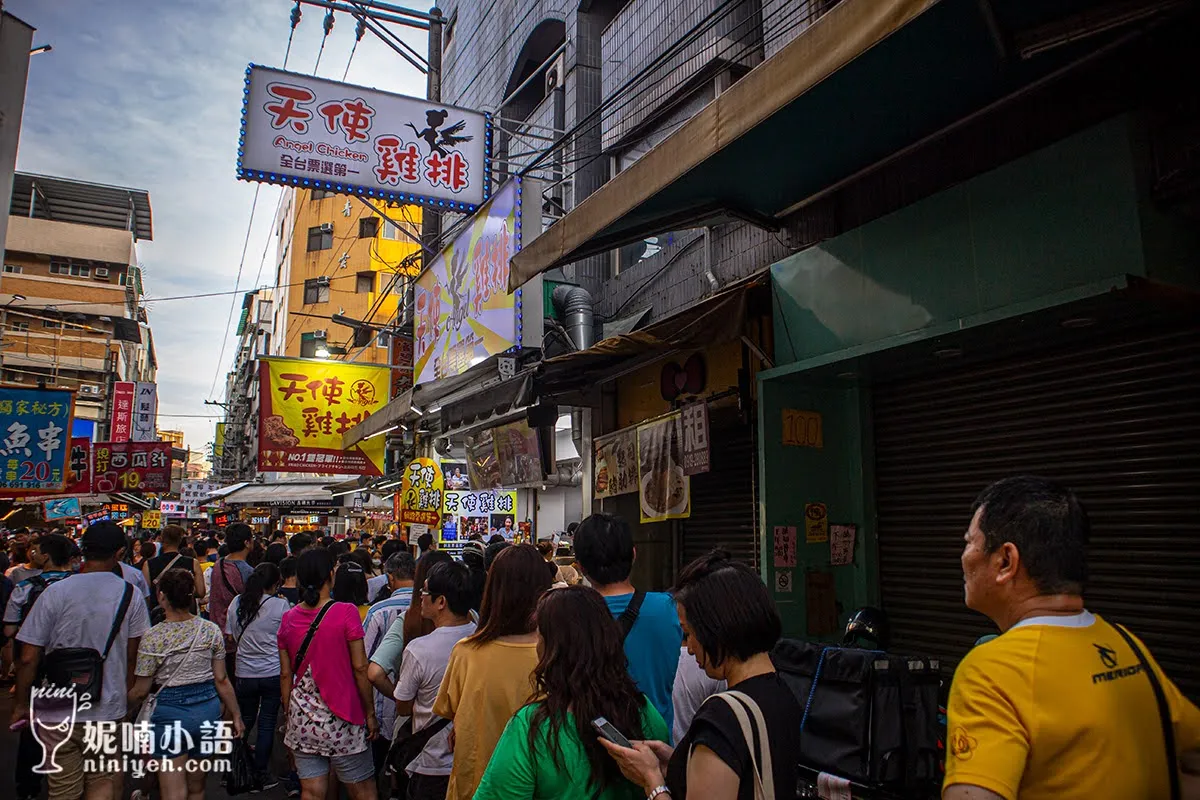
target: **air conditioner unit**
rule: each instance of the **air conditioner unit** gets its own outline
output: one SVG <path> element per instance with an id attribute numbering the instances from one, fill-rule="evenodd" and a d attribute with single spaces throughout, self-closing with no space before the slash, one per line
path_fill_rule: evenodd
<path id="1" fill-rule="evenodd" d="M 565 53 L 561 53 L 547 68 L 545 74 L 545 92 L 547 95 L 564 84 L 565 76 Z"/>
<path id="2" fill-rule="evenodd" d="M 327 329 L 319 329 L 312 332 L 313 338 L 318 339 L 327 339 Z"/>
<path id="3" fill-rule="evenodd" d="M 100 396 L 102 390 L 101 386 L 93 384 L 81 384 L 78 391 L 80 395 L 95 396 Z"/>
<path id="4" fill-rule="evenodd" d="M 333 233 L 333 225 L 330 221 L 330 223 L 322 223 L 320 227 L 321 232 L 326 233 Z"/>
<path id="5" fill-rule="evenodd" d="M 94 270 L 95 277 L 100 278 L 109 278 L 109 269 L 107 268 L 99 267 Z"/>

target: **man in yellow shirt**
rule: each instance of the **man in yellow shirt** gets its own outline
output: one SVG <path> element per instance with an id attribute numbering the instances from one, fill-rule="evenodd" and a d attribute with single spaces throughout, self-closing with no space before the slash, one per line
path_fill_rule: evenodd
<path id="1" fill-rule="evenodd" d="M 1020 477 L 1003 480 L 985 489 L 977 500 L 961 558 L 967 607 L 987 615 L 1001 630 L 1001 636 L 972 650 L 957 668 L 949 698 L 946 773 L 942 800 L 1069 800 L 1074 799 L 1165 800 L 1174 796 L 1157 696 L 1137 654 L 1117 627 L 1085 609 L 1082 595 L 1087 577 L 1086 554 L 1089 524 L 1086 512 L 1072 492 L 1040 478 Z M 1200 712 L 1166 677 L 1140 641 L 1133 639 L 1160 683 L 1179 760 L 1187 763 L 1200 746 Z"/>

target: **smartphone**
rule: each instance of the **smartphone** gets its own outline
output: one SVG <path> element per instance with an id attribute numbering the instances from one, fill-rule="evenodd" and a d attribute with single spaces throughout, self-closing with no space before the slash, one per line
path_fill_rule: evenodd
<path id="1" fill-rule="evenodd" d="M 604 717 L 598 717 L 590 722 L 600 736 L 617 745 L 632 749 L 632 743 Z"/>

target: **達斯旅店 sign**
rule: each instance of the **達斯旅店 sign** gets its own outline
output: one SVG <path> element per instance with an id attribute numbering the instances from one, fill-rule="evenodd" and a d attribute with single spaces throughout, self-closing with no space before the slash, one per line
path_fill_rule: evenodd
<path id="1" fill-rule="evenodd" d="M 421 203 L 462 213 L 471 213 L 487 198 L 491 122 L 485 114 L 440 103 L 251 64 L 246 70 L 241 131 L 238 148 L 238 177 L 245 180 L 324 189 L 373 197 Z"/>

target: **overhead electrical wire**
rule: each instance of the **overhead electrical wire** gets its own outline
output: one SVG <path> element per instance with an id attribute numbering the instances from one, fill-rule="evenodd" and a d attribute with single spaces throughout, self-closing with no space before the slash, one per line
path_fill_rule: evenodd
<path id="1" fill-rule="evenodd" d="M 324 18 L 323 23 L 324 32 L 322 38 L 316 61 L 312 72 L 314 76 L 316 75 L 326 42 L 333 29 L 334 23 L 334 16 L 332 10 L 329 10 Z"/>
<path id="2" fill-rule="evenodd" d="M 229 336 L 234 310 L 236 306 L 236 294 L 238 293 L 253 224 L 261 184 L 256 184 L 252 206 L 236 278 L 234 290 L 226 325 L 225 334 L 222 339 L 220 351 L 217 362 L 217 367 L 209 394 L 210 399 L 215 391 L 216 385 L 220 375 L 221 365 Z"/>

